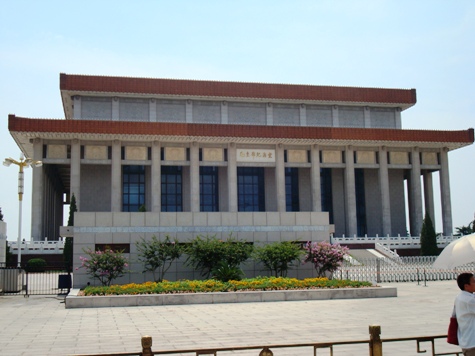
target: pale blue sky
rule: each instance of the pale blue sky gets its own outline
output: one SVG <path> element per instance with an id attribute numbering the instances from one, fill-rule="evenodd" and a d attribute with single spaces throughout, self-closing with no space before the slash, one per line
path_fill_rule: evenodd
<path id="1" fill-rule="evenodd" d="M 7 123 L 8 114 L 38 118 L 64 118 L 59 90 L 59 73 L 237 81 L 395 88 L 416 88 L 418 104 L 402 113 L 403 129 L 460 130 L 475 126 L 475 2 L 468 0 L 400 0 L 256 1 L 143 1 L 18 1 L 0 2 L 0 129 L 1 157 L 19 158 L 19 150 L 8 132 Z M 474 145 L 449 153 L 454 227 L 469 224 L 475 211 L 475 150 Z M 9 240 L 16 240 L 18 220 L 17 168 L 1 166 L 0 205 L 7 223 Z M 23 238 L 29 239 L 31 207 L 31 171 L 26 171 L 26 179 L 22 231 Z M 436 191 L 436 214 L 441 215 L 438 200 L 438 178 L 433 183 Z M 436 216 L 436 230 L 441 231 L 440 216 Z"/>

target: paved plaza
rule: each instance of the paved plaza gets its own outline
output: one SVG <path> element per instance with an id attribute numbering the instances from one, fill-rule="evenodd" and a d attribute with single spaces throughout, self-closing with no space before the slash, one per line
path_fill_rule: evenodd
<path id="1" fill-rule="evenodd" d="M 140 338 L 145 334 L 153 337 L 152 351 L 175 349 L 257 345 L 306 343 L 369 339 L 368 326 L 372 324 L 381 325 L 381 338 L 397 338 L 445 334 L 456 294 L 458 289 L 455 281 L 428 282 L 426 286 L 415 283 L 400 283 L 384 284 L 398 287 L 398 297 L 390 298 L 231 304 L 127 307 L 87 309 L 65 309 L 64 298 L 52 296 L 32 296 L 28 298 L 13 296 L 0 296 L 0 355 L 66 355 L 123 352 L 137 352 L 141 350 Z M 384 355 L 417 355 L 416 341 L 383 344 Z M 335 346 L 334 355 L 368 355 L 368 345 L 355 345 Z M 289 349 L 273 349 L 274 356 L 297 355 L 313 355 L 313 348 Z M 458 351 L 457 347 L 446 344 L 445 340 L 436 341 L 437 353 Z M 223 352 L 218 355 L 259 355 L 259 350 L 241 352 Z M 318 350 L 318 355 L 330 355 L 329 349 Z M 425 342 L 424 347 L 430 352 L 430 344 Z"/>

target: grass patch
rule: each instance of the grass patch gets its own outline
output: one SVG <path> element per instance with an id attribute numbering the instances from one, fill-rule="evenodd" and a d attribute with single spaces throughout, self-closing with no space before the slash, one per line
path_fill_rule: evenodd
<path id="1" fill-rule="evenodd" d="M 336 280 L 330 280 L 326 278 L 310 278 L 301 280 L 293 278 L 271 277 L 256 277 L 258 278 L 246 279 L 238 281 L 233 281 L 223 282 L 211 279 L 209 280 L 183 280 L 172 282 L 168 281 L 156 282 L 148 282 L 141 284 L 111 285 L 110 287 L 98 286 L 100 287 L 89 286 L 84 289 L 84 295 L 89 296 L 122 295 L 157 294 L 174 294 L 187 293 L 220 292 L 259 291 L 286 290 L 319 289 L 352 288 L 358 288 L 371 287 L 373 283 L 364 281 Z"/>

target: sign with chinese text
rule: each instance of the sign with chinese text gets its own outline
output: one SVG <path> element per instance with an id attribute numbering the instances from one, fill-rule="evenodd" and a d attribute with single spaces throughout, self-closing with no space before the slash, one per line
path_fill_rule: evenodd
<path id="1" fill-rule="evenodd" d="M 240 162 L 275 162 L 275 150 L 257 149 L 237 149 L 237 161 Z"/>

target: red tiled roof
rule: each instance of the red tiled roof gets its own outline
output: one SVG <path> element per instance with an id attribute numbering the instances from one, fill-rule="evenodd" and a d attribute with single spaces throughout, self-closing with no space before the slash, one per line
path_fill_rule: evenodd
<path id="1" fill-rule="evenodd" d="M 379 103 L 412 105 L 416 103 L 416 89 L 395 89 L 323 86 L 301 85 L 256 83 L 209 81 L 162 79 L 76 75 L 72 75 L 60 73 L 60 89 L 64 91 L 85 92 L 120 93 L 130 93 L 166 95 L 235 98 L 256 98 L 261 99 L 341 102 Z"/>
<path id="2" fill-rule="evenodd" d="M 172 123 L 109 121 L 32 119 L 18 117 L 9 114 L 9 132 L 77 133 L 104 134 L 118 135 L 122 134 L 131 135 L 156 135 L 202 137 L 270 138 L 295 139 L 334 140 L 384 141 L 401 142 L 434 142 L 463 143 L 470 144 L 474 142 L 474 129 L 455 131 L 416 130 L 386 129 L 348 128 L 316 127 L 263 126 L 247 125 L 227 125 Z"/>

